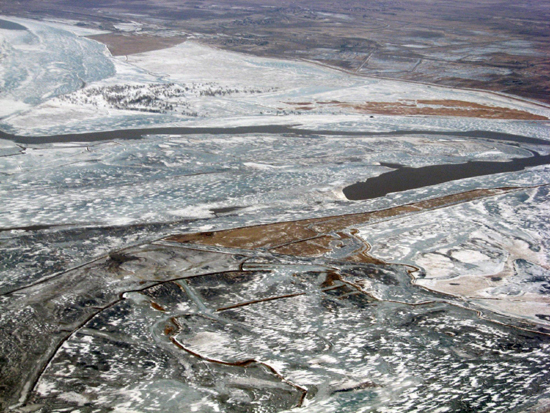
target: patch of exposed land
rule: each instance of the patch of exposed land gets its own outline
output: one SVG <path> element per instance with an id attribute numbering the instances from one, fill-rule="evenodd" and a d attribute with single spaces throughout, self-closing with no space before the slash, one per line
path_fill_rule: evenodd
<path id="1" fill-rule="evenodd" d="M 338 255 L 338 259 L 346 261 L 381 264 L 383 262 L 367 254 L 370 247 L 354 236 L 353 230 L 349 231 L 350 227 L 426 210 L 430 210 L 489 196 L 499 195 L 515 189 L 513 188 L 501 188 L 499 189 L 480 189 L 431 199 L 378 211 L 323 218 L 316 218 L 289 222 L 285 222 L 210 232 L 204 232 L 170 236 L 165 240 L 185 244 L 197 244 L 211 246 L 252 250 L 257 249 L 265 249 L 278 253 L 305 257 L 322 256 L 328 256 L 340 250 L 347 251 Z"/>
<path id="2" fill-rule="evenodd" d="M 122 56 L 162 49 L 174 46 L 185 41 L 185 37 L 176 36 L 172 37 L 164 37 L 146 34 L 134 34 L 112 33 L 89 36 L 88 37 L 106 45 L 113 56 Z"/>
<path id="3" fill-rule="evenodd" d="M 312 110 L 318 105 L 332 106 L 346 108 L 350 108 L 360 113 L 369 114 L 415 116 L 441 116 L 470 117 L 492 119 L 538 120 L 547 120 L 548 118 L 544 116 L 530 113 L 526 111 L 510 108 L 491 106 L 477 103 L 454 100 L 419 100 L 414 101 L 410 100 L 405 100 L 394 102 L 377 102 L 373 101 L 361 103 L 353 103 L 336 101 L 322 102 L 285 102 L 286 104 L 291 105 L 297 110 Z"/>

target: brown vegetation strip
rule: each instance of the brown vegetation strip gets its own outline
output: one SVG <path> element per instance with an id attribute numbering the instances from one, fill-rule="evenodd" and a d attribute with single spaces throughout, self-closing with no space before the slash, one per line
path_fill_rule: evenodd
<path id="1" fill-rule="evenodd" d="M 311 239 L 294 242 L 281 246 L 273 248 L 272 251 L 280 254 L 311 257 L 317 256 L 321 256 L 332 251 L 331 244 L 335 239 L 333 236 L 327 235 L 322 235 L 322 236 Z"/>
<path id="2" fill-rule="evenodd" d="M 166 309 L 157 303 L 155 302 L 151 302 L 151 307 L 158 311 L 165 312 L 166 312 Z"/>
<path id="3" fill-rule="evenodd" d="M 249 249 L 268 248 L 278 253 L 297 256 L 319 256 L 332 250 L 331 242 L 335 244 L 353 236 L 340 232 L 350 227 L 421 211 L 434 209 L 450 205 L 469 201 L 485 197 L 503 194 L 517 188 L 498 188 L 494 189 L 479 189 L 422 201 L 377 211 L 330 217 L 318 218 L 269 224 L 211 232 L 206 232 L 169 236 L 166 241 L 228 248 Z M 352 253 L 344 259 L 355 262 L 381 264 L 383 262 L 368 255 L 369 245 L 363 244 L 361 249 Z M 357 241 L 362 242 L 359 238 L 354 237 Z"/>
<path id="4" fill-rule="evenodd" d="M 333 100 L 325 102 L 316 102 L 321 105 L 332 105 L 344 108 L 350 108 L 361 113 L 371 114 L 392 115 L 400 115 L 411 116 L 415 115 L 434 116 L 446 116 L 469 117 L 493 119 L 543 120 L 549 120 L 544 116 L 535 114 L 522 110 L 510 108 L 485 105 L 477 103 L 455 100 L 405 100 L 394 102 L 370 102 L 360 103 L 342 102 Z M 301 106 L 301 103 L 294 103 L 286 102 L 296 106 Z"/>
<path id="5" fill-rule="evenodd" d="M 129 55 L 168 48 L 184 42 L 186 38 L 178 37 L 163 37 L 148 35 L 120 34 L 111 33 L 107 34 L 104 34 L 89 36 L 88 37 L 101 43 L 105 44 L 113 56 L 120 56 Z"/>

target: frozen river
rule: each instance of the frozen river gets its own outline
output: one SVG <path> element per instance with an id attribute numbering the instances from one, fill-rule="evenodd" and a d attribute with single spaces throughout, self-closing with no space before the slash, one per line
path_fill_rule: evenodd
<path id="1" fill-rule="evenodd" d="M 548 115 L 548 109 L 504 96 L 355 77 L 304 63 L 252 57 L 212 49 L 194 42 L 118 60 L 109 55 L 104 46 L 75 34 L 80 29 L 21 19 L 0 21 L 1 82 L 0 145 L 0 329 L 11 333 L 0 339 L 0 409 L 11 407 L 13 411 L 83 411 L 370 412 L 523 412 L 548 398 L 550 225 L 549 218 L 550 153 L 547 121 L 446 116 L 400 116 L 356 113 L 365 101 L 436 109 L 444 102 L 473 102 L 494 114 Z"/>

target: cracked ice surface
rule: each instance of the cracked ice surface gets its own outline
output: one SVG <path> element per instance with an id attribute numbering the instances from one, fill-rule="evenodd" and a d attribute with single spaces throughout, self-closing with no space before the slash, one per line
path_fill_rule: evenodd
<path id="1" fill-rule="evenodd" d="M 502 144 L 448 139 L 406 137 L 391 140 L 366 137 L 330 137 L 321 135 L 302 138 L 264 135 L 222 136 L 201 135 L 189 137 L 174 136 L 153 136 L 136 141 L 124 141 L 93 144 L 77 144 L 29 145 L 15 153 L 16 146 L 7 146 L 0 171 L 6 178 L 0 182 L 0 190 L 10 193 L 0 208 L 0 226 L 9 228 L 36 225 L 60 225 L 91 223 L 105 225 L 144 222 L 162 222 L 182 218 L 214 218 L 212 208 L 233 206 L 257 208 L 262 205 L 312 205 L 316 202 L 343 200 L 340 189 L 347 184 L 389 171 L 381 162 L 405 164 L 414 167 L 446 163 L 463 163 L 470 159 L 495 161 L 531 155 L 528 151 Z M 520 172 L 507 176 L 508 183 L 517 185 L 544 182 L 545 167 L 540 167 L 538 173 Z M 475 179 L 453 184 L 468 191 L 468 183 L 479 182 Z M 495 186 L 504 183 L 504 177 L 490 177 Z M 424 194 L 430 189 L 420 189 L 417 193 Z"/>
<path id="2" fill-rule="evenodd" d="M 381 272 L 376 267 L 356 265 L 336 266 L 343 279 L 326 288 L 327 266 L 308 262 L 268 257 L 262 260 L 247 260 L 242 271 L 202 274 L 200 270 L 186 276 L 185 268 L 179 273 L 180 279 L 165 281 L 124 294 L 122 299 L 98 312 L 98 297 L 94 306 L 84 302 L 77 305 L 87 312 L 93 311 L 97 314 L 63 342 L 39 382 L 33 403 L 49 406 L 131 409 L 154 412 L 181 408 L 181 402 L 199 411 L 258 412 L 299 411 L 315 412 L 362 411 L 457 411 L 468 408 L 481 412 L 520 411 L 535 399 L 547 395 L 548 339 L 478 318 L 474 312 L 432 293 L 420 290 L 410 284 L 406 271 L 398 266 L 388 266 Z M 92 265 L 83 271 L 98 274 L 100 280 L 123 274 L 128 278 L 138 279 L 153 266 L 159 269 L 170 263 L 165 252 L 149 247 L 129 252 L 142 258 L 124 264 L 115 269 Z M 404 303 L 392 298 L 375 299 L 356 289 L 354 282 L 362 280 L 391 289 L 410 291 L 417 297 L 414 302 Z M 180 252 L 172 251 L 173 260 L 190 254 L 183 247 Z M 178 264 L 157 279 L 169 280 Z M 229 304 L 239 304 L 230 309 L 222 309 Z"/>
<path id="3" fill-rule="evenodd" d="M 484 307 L 501 313 L 523 317 L 539 323 L 548 323 L 548 293 L 550 286 L 550 246 L 547 235 L 550 231 L 548 223 L 548 187 L 544 187 L 448 207 L 443 210 L 421 213 L 409 217 L 373 224 L 360 229 L 360 236 L 371 244 L 373 255 L 385 260 L 418 266 L 419 270 L 415 272 L 416 284 L 458 296 L 464 296 Z"/>
<path id="4" fill-rule="evenodd" d="M 70 230 L 63 240 L 63 228 L 42 233 L 28 234 L 18 230 L 1 233 L 5 253 L 0 259 L 4 266 L 3 288 L 9 290 L 31 279 L 55 272 L 124 245 L 155 236 L 155 232 L 205 230 L 209 228 L 231 227 L 371 210 L 483 187 L 530 186 L 548 183 L 548 168 L 544 166 L 520 172 L 467 179 L 394 194 L 360 203 L 345 201 L 341 192 L 343 186 L 391 170 L 378 162 L 400 163 L 415 166 L 446 163 L 461 163 L 473 157 L 495 161 L 530 155 L 526 150 L 505 144 L 449 137 L 409 136 L 387 139 L 383 138 L 311 135 L 299 136 L 237 135 L 149 136 L 138 141 L 128 140 L 88 144 L 58 144 L 17 146 L 6 141 L 0 149 L 2 153 L 0 192 L 5 194 L 0 210 L 0 226 L 4 228 L 27 228 L 35 225 L 81 227 Z M 219 208 L 238 208 L 230 213 L 216 213 Z M 111 234 L 100 227 L 119 225 Z M 395 262 L 399 256 L 383 258 Z M 394 243 L 393 252 L 402 246 Z M 508 213 L 503 222 L 514 216 Z M 125 229 L 123 225 L 137 225 Z"/>

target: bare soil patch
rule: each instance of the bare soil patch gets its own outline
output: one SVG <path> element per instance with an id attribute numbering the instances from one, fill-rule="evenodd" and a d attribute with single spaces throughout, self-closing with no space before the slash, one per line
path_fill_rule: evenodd
<path id="1" fill-rule="evenodd" d="M 104 34 L 89 36 L 88 37 L 101 43 L 105 44 L 113 56 L 122 56 L 129 55 L 168 48 L 184 42 L 186 39 L 183 37 L 164 37 L 148 35 L 110 33 L 108 34 Z"/>
<path id="2" fill-rule="evenodd" d="M 455 100 L 405 100 L 394 102 L 367 102 L 363 103 L 331 102 L 318 102 L 324 105 L 328 104 L 345 108 L 351 108 L 358 112 L 368 114 L 416 116 L 420 115 L 425 116 L 441 116 L 468 117 L 492 119 L 537 120 L 548 120 L 547 117 L 516 109 L 485 105 L 477 103 Z"/>
<path id="3" fill-rule="evenodd" d="M 369 255 L 370 246 L 353 235 L 353 228 L 348 235 L 347 230 L 351 227 L 420 211 L 434 209 L 472 200 L 506 193 L 516 188 L 498 188 L 496 189 L 480 189 L 431 199 L 378 211 L 329 217 L 302 220 L 247 227 L 211 232 L 205 232 L 170 236 L 165 240 L 186 244 L 195 244 L 228 248 L 253 249 L 268 249 L 277 253 L 305 257 L 322 256 L 333 251 L 341 242 L 353 237 L 363 245 L 342 259 L 353 262 L 383 264 L 383 262 Z"/>

